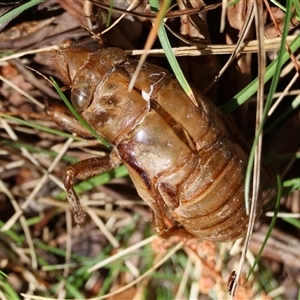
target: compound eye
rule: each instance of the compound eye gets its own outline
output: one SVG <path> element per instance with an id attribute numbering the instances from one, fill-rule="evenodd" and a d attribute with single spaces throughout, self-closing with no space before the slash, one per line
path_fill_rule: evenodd
<path id="1" fill-rule="evenodd" d="M 93 91 L 91 87 L 92 86 L 81 86 L 73 89 L 71 93 L 71 100 L 72 104 L 76 110 L 76 111 L 81 112 L 85 110 L 89 105 L 92 99 Z"/>

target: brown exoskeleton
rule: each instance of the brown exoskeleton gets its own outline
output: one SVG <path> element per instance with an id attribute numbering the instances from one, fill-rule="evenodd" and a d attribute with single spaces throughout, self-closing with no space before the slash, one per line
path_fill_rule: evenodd
<path id="1" fill-rule="evenodd" d="M 220 111 L 208 100 L 194 90 L 199 107 L 194 104 L 181 88 L 175 77 L 166 70 L 156 65 L 144 64 L 132 91 L 128 91 L 128 86 L 138 61 L 126 57 L 125 53 L 120 48 L 110 48 L 91 51 L 83 47 L 69 46 L 56 52 L 56 59 L 58 67 L 71 89 L 71 100 L 74 107 L 87 122 L 102 136 L 114 146 L 109 157 L 98 157 L 79 162 L 67 168 L 64 181 L 67 192 L 67 198 L 74 210 L 76 223 L 83 224 L 85 215 L 73 187 L 75 180 L 81 180 L 116 168 L 121 162 L 125 165 L 141 197 L 152 209 L 155 229 L 159 235 L 166 238 L 174 234 L 192 235 L 210 241 L 228 241 L 243 236 L 247 228 L 248 218 L 245 211 L 244 198 L 244 180 L 248 156 L 238 140 L 236 130 Z M 180 225 L 168 229 L 165 222 L 167 216 L 167 210 Z M 63 123 L 52 114 L 52 119 Z"/>

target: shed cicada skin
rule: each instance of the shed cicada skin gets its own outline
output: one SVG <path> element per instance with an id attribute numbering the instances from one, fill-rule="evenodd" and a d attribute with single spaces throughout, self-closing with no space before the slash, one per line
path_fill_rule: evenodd
<path id="1" fill-rule="evenodd" d="M 93 129 L 113 145 L 110 157 L 90 159 L 68 167 L 64 181 L 69 201 L 72 205 L 77 223 L 83 223 L 84 214 L 76 194 L 73 189 L 74 182 L 112 169 L 123 162 L 140 196 L 152 209 L 155 229 L 158 234 L 166 238 L 172 235 L 184 232 L 204 240 L 223 242 L 233 240 L 243 236 L 247 228 L 248 218 L 245 211 L 244 198 L 244 184 L 248 155 L 239 141 L 237 131 L 220 111 L 208 100 L 194 89 L 194 94 L 198 103 L 198 107 L 194 104 L 181 88 L 175 77 L 166 70 L 158 66 L 145 63 L 142 68 L 132 90 L 128 92 L 128 86 L 137 65 L 137 61 L 126 57 L 125 53 L 119 48 L 110 48 L 91 51 L 82 47 L 71 46 L 60 49 L 55 55 L 59 70 L 71 89 L 71 100 L 74 107 Z M 178 222 L 178 226 L 167 228 L 166 221 L 170 215 Z"/>

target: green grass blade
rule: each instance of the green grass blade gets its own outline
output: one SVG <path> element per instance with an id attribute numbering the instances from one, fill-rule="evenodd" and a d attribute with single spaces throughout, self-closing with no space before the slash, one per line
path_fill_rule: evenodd
<path id="1" fill-rule="evenodd" d="M 11 239 L 16 243 L 21 243 L 25 241 L 26 240 L 25 237 L 15 232 L 14 229 L 10 229 L 3 232 L 0 232 L 0 234 L 6 235 L 7 236 L 11 238 L 9 239 Z M 5 224 L 1 219 L 0 222 L 0 230 Z"/>
<path id="2" fill-rule="evenodd" d="M 4 296 L 5 294 L 7 300 L 8 299 L 12 299 L 16 300 L 20 299 L 18 295 L 14 290 L 12 286 L 6 281 L 8 280 L 4 280 L 0 274 L 0 289 Z"/>
<path id="3" fill-rule="evenodd" d="M 5 140 L 0 140 L 0 144 L 5 145 L 18 149 L 24 148 L 31 152 L 35 153 L 39 153 L 48 155 L 50 157 L 55 158 L 57 155 L 57 153 L 53 151 L 44 149 L 37 147 L 36 147 L 22 143 L 3 139 Z M 63 161 L 70 163 L 74 163 L 78 161 L 78 159 L 77 158 L 65 155 L 62 158 Z"/>
<path id="4" fill-rule="evenodd" d="M 189 85 L 174 54 L 170 43 L 164 26 L 163 23 L 159 26 L 158 33 L 158 37 L 162 47 L 164 51 L 168 61 L 175 75 L 181 86 L 185 92 L 190 98 L 194 98 L 192 90 Z M 149 2 L 151 6 L 153 12 L 156 12 L 160 9 L 159 4 L 157 0 L 150 0 Z"/>
<path id="5" fill-rule="evenodd" d="M 51 76 L 51 80 L 56 90 L 61 98 L 72 113 L 82 125 L 90 131 L 95 137 L 97 139 L 106 147 L 109 148 L 111 148 L 110 144 L 101 136 L 83 119 L 73 107 L 71 104 L 62 92 L 61 90 L 53 78 Z"/>
<path id="6" fill-rule="evenodd" d="M 114 4 L 114 0 L 110 0 L 109 2 L 110 8 L 108 11 L 108 14 L 106 23 L 106 27 L 110 27 L 108 26 L 110 25 L 113 11 Z"/>
<path id="7" fill-rule="evenodd" d="M 290 17 L 291 17 L 291 3 L 287 3 L 287 14 L 285 15 L 285 19 L 282 37 L 280 50 L 278 56 L 277 62 L 268 96 L 264 110 L 263 115 L 262 121 L 257 132 L 250 152 L 248 165 L 247 166 L 245 182 L 245 199 L 246 207 L 249 202 L 249 198 L 251 193 L 251 183 L 254 160 L 255 151 L 259 138 L 259 137 L 262 132 L 264 125 L 266 121 L 268 112 L 272 103 L 273 96 L 276 90 L 280 74 L 282 63 L 283 58 L 285 51 L 284 52 L 285 46 L 285 41 L 288 33 Z"/>
<path id="8" fill-rule="evenodd" d="M 40 125 L 36 123 L 26 121 L 15 117 L 3 114 L 0 113 L 0 117 L 2 117 L 13 121 L 26 126 L 39 130 L 50 133 L 56 135 L 68 138 L 72 138 L 75 140 L 80 141 L 84 141 L 84 139 L 74 136 L 70 134 L 66 133 L 56 130 Z"/>
<path id="9" fill-rule="evenodd" d="M 294 4 L 295 9 L 297 14 L 296 17 L 299 22 L 300 20 L 300 2 L 299 1 L 295 1 Z"/>
<path id="10" fill-rule="evenodd" d="M 295 7 L 297 14 L 296 16 L 295 16 L 298 21 L 300 21 L 300 5 L 298 0 L 292 1 L 294 0 L 290 1 Z M 281 9 L 283 11 L 286 13 L 286 7 L 282 5 L 279 1 L 274 0 L 270 0 L 270 2 L 271 2 Z"/>
<path id="11" fill-rule="evenodd" d="M 280 207 L 280 202 L 282 194 L 283 187 L 281 179 L 279 175 L 277 175 L 277 196 L 276 203 L 274 211 L 274 216 L 273 216 L 267 232 L 265 238 L 259 251 L 256 257 L 252 267 L 250 269 L 247 275 L 247 281 L 253 272 L 260 259 L 265 246 L 268 240 L 275 225 L 275 224 Z"/>
<path id="12" fill-rule="evenodd" d="M 23 12 L 24 11 L 44 1 L 45 0 L 32 0 L 28 2 L 21 5 L 7 13 L 1 17 L 0 18 L 0 24 L 1 24 L 10 20 L 11 19 L 12 19 Z"/>
<path id="13" fill-rule="evenodd" d="M 223 105 L 220 108 L 222 112 L 228 114 L 234 111 L 238 107 L 244 103 L 252 96 L 257 92 L 258 84 L 258 78 L 255 78 L 250 84 L 237 94 L 233 98 Z M 284 63 L 286 63 L 290 57 L 289 53 L 285 49 L 284 53 L 280 52 L 280 58 L 278 55 L 277 59 L 272 62 L 266 69 L 264 80 L 265 83 L 269 81 L 274 75 L 277 69 L 282 67 Z M 300 48 L 300 35 L 297 35 L 295 39 L 290 46 L 291 52 L 293 53 Z"/>
<path id="14" fill-rule="evenodd" d="M 300 221 L 294 218 L 289 218 L 283 217 L 282 219 L 288 223 L 299 229 L 300 229 Z"/>
<path id="15" fill-rule="evenodd" d="M 268 133 L 272 131 L 275 127 L 288 117 L 290 114 L 294 112 L 299 108 L 300 104 L 300 95 L 299 95 L 292 101 L 291 105 L 282 112 L 280 114 L 275 120 L 264 129 L 264 133 Z"/>

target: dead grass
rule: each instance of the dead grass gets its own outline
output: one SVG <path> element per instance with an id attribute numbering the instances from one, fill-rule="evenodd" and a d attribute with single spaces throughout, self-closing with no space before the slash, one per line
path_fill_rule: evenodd
<path id="1" fill-rule="evenodd" d="M 184 243 L 175 237 L 165 242 L 153 234 L 151 211 L 138 196 L 123 167 L 110 174 L 104 174 L 79 185 L 80 198 L 89 217 L 86 225 L 80 229 L 74 226 L 69 204 L 64 201 L 63 170 L 68 164 L 96 155 L 106 155 L 109 151 L 93 139 L 87 140 L 65 133 L 49 119 L 43 110 L 45 102 L 60 99 L 51 84 L 26 65 L 48 77 L 53 76 L 63 86 L 56 69 L 51 50 L 64 42 L 79 42 L 90 38 L 90 33 L 81 26 L 87 22 L 82 11 L 83 2 L 45 0 L 9 22 L 0 35 L 1 56 L 0 61 L 0 242 L 0 299 L 22 299 L 26 293 L 28 299 L 75 299 L 100 298 L 120 299 L 228 299 L 228 279 L 233 270 L 237 270 L 243 242 L 218 244 L 193 240 Z M 274 99 L 284 96 L 274 113 L 268 118 L 264 128 L 262 182 L 264 206 L 261 218 L 257 221 L 234 299 L 299 299 L 300 274 L 299 239 L 299 139 L 299 79 L 295 64 L 289 60 L 281 70 L 281 76 Z M 228 108 L 228 101 L 238 95 L 245 100 L 250 98 L 251 81 L 257 76 L 257 55 L 250 54 L 258 51 L 249 40 L 255 39 L 253 28 L 246 31 L 244 43 L 237 56 L 216 84 L 207 89 L 228 59 L 224 52 L 232 53 L 232 44 L 236 44 L 241 25 L 238 20 L 238 10 L 229 10 L 224 33 L 219 33 L 221 9 L 217 8 L 209 12 L 207 21 L 195 17 L 202 33 L 188 26 L 189 19 L 170 19 L 168 25 L 179 35 L 180 24 L 183 35 L 204 52 L 213 55 L 193 56 L 193 49 L 184 50 L 186 56 L 179 58 L 180 65 L 187 78 L 217 104 Z M 105 46 L 117 46 L 129 52 L 143 48 L 151 26 L 150 22 L 142 18 L 127 16 L 103 36 Z M 234 117 L 245 139 L 251 144 L 254 138 L 256 99 L 252 99 L 233 113 Z M 280 41 L 268 16 L 263 27 L 269 39 L 267 60 L 268 66 L 276 56 Z M 277 216 L 276 224 L 259 261 L 251 275 L 247 278 L 269 229 L 274 211 Z M 108 15 L 107 10 L 93 7 L 91 21 L 103 29 Z M 272 7 L 277 23 L 282 30 L 284 13 L 278 8 Z M 151 63 L 168 66 L 166 60 L 157 54 L 147 58 Z M 170 33 L 170 43 L 176 48 L 186 44 Z M 292 34 L 299 35 L 294 17 L 287 41 L 293 40 Z M 265 84 L 265 96 L 270 92 L 270 83 Z M 252 53 L 241 54 L 250 48 Z M 208 44 L 203 45 L 202 34 Z M 156 41 L 153 48 L 161 48 Z M 277 191 L 282 189 L 282 197 Z M 114 20 L 119 16 L 113 13 Z"/>

